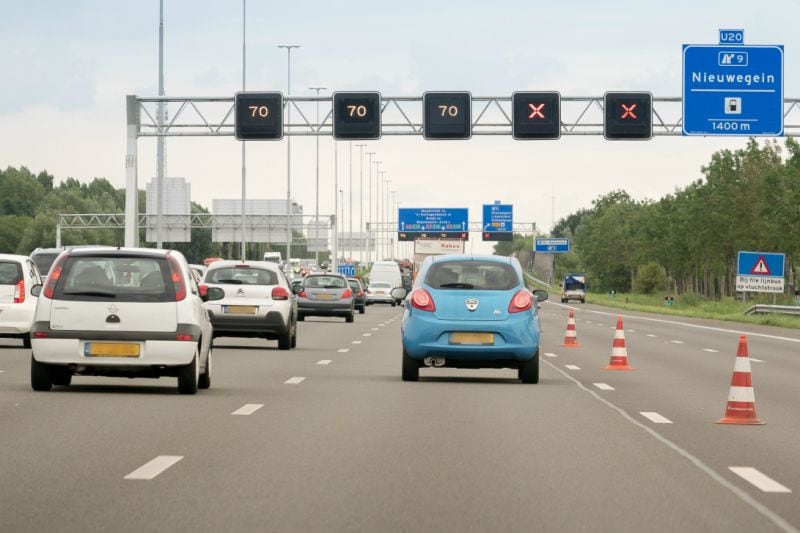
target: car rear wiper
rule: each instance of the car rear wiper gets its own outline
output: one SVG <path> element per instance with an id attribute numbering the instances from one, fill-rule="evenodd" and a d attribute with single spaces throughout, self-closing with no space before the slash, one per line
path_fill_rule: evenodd
<path id="1" fill-rule="evenodd" d="M 93 290 L 88 290 L 86 291 L 64 291 L 62 294 L 72 296 L 72 295 L 79 296 L 96 296 L 101 297 L 116 298 L 118 294 L 111 292 L 107 291 Z"/>
<path id="2" fill-rule="evenodd" d="M 343 289 L 343 287 L 341 287 L 334 285 L 327 285 L 322 287 L 322 288 L 327 289 Z"/>
<path id="3" fill-rule="evenodd" d="M 468 289 L 473 289 L 474 285 L 466 283 L 445 283 L 447 284 L 442 284 L 438 287 L 443 288 L 447 288 Z"/>
<path id="4" fill-rule="evenodd" d="M 236 279 L 221 279 L 216 281 L 218 282 L 216 283 L 227 284 L 243 284 L 242 280 Z"/>

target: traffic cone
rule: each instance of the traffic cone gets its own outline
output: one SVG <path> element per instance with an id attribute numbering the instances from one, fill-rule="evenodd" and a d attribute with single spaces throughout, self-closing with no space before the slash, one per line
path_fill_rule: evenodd
<path id="1" fill-rule="evenodd" d="M 635 370 L 628 365 L 627 351 L 624 332 L 622 317 L 618 316 L 615 334 L 612 346 L 612 351 L 609 364 L 605 368 L 605 370 Z"/>
<path id="2" fill-rule="evenodd" d="M 720 424 L 749 425 L 761 425 L 766 423 L 756 417 L 754 391 L 752 386 L 751 369 L 746 336 L 740 336 L 725 416 L 716 422 Z"/>
<path id="3" fill-rule="evenodd" d="M 574 310 L 570 309 L 569 314 L 568 323 L 567 325 L 563 347 L 576 348 L 580 346 L 577 340 L 576 325 L 574 315 Z"/>

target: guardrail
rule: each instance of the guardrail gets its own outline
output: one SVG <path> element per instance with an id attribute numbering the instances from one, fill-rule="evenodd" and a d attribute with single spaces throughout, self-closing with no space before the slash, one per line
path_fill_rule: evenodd
<path id="1" fill-rule="evenodd" d="M 800 315 L 800 306 L 771 305 L 761 304 L 757 304 L 745 311 L 745 315 L 775 313 L 789 315 Z"/>

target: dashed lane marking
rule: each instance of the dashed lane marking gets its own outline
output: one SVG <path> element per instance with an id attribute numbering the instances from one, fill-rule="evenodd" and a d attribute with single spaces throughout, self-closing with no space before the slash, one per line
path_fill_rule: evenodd
<path id="1" fill-rule="evenodd" d="M 593 383 L 594 386 L 601 390 L 611 391 L 615 390 L 615 388 L 605 383 Z"/>
<path id="2" fill-rule="evenodd" d="M 298 384 L 302 382 L 307 378 L 304 377 L 293 377 L 284 382 L 284 384 L 289 384 L 293 385 Z"/>
<path id="3" fill-rule="evenodd" d="M 369 333 L 365 333 L 361 336 L 365 337 L 369 337 L 373 334 Z"/>
<path id="4" fill-rule="evenodd" d="M 706 348 L 704 348 L 703 351 L 711 353 L 719 353 L 719 351 L 714 349 Z"/>
<path id="5" fill-rule="evenodd" d="M 256 411 L 261 408 L 265 404 L 246 404 L 230 414 L 235 415 L 240 415 L 245 416 L 253 414 Z"/>
<path id="6" fill-rule="evenodd" d="M 640 412 L 640 414 L 652 422 L 658 424 L 672 424 L 672 421 L 663 416 L 656 412 Z"/>
<path id="7" fill-rule="evenodd" d="M 155 458 L 124 477 L 124 479 L 137 480 L 151 480 L 182 459 L 184 456 L 173 456 L 163 455 Z"/>
<path id="8" fill-rule="evenodd" d="M 645 336 L 652 338 L 656 338 L 657 336 L 653 334 L 648 334 Z"/>
<path id="9" fill-rule="evenodd" d="M 337 352 L 340 353 L 347 353 L 351 350 L 348 348 L 344 348 L 342 349 L 338 349 Z"/>
<path id="10" fill-rule="evenodd" d="M 580 367 L 579 367 L 575 365 L 565 365 L 564 364 L 565 368 L 572 370 L 580 370 Z"/>
<path id="11" fill-rule="evenodd" d="M 737 467 L 733 466 L 728 468 L 734 473 L 750 483 L 764 492 L 775 493 L 791 493 L 792 491 L 787 487 L 774 480 L 753 467 Z"/>
<path id="12" fill-rule="evenodd" d="M 373 331 L 379 331 L 379 328 L 375 327 L 370 329 Z"/>
<path id="13" fill-rule="evenodd" d="M 544 355 L 552 358 L 557 357 L 557 354 L 548 352 L 545 352 Z"/>
<path id="14" fill-rule="evenodd" d="M 671 340 L 670 342 L 674 344 L 684 344 L 684 342 L 679 340 Z"/>
<path id="15" fill-rule="evenodd" d="M 765 363 L 766 361 L 755 358 L 750 357 L 750 361 L 752 362 L 759 363 Z"/>
<path id="16" fill-rule="evenodd" d="M 333 361 L 331 360 L 321 360 L 316 363 L 318 365 L 328 365 Z"/>
<path id="17" fill-rule="evenodd" d="M 351 342 L 353 343 L 351 344 L 357 345 L 362 344 L 362 341 L 360 340 L 356 340 Z"/>

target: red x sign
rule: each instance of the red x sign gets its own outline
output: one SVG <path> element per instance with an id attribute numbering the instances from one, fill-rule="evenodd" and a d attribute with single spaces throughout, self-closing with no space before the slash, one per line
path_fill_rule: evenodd
<path id="1" fill-rule="evenodd" d="M 621 105 L 624 111 L 620 119 L 625 119 L 629 118 L 636 119 L 638 118 L 634 111 L 638 105 L 634 103 L 629 106 L 622 104 Z"/>
<path id="2" fill-rule="evenodd" d="M 537 106 L 532 103 L 528 104 L 530 111 L 528 118 L 530 119 L 539 118 L 545 119 L 544 114 L 541 112 L 545 105 L 546 104 L 542 103 Z"/>

